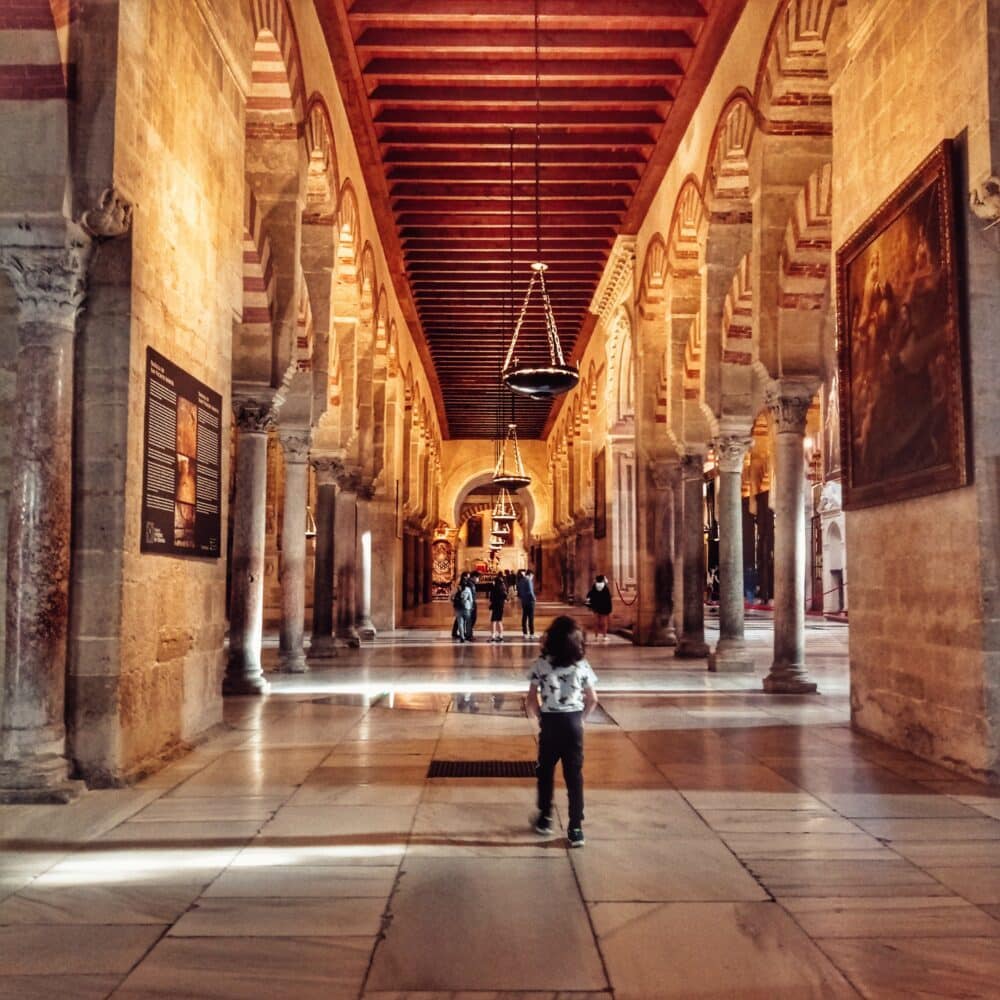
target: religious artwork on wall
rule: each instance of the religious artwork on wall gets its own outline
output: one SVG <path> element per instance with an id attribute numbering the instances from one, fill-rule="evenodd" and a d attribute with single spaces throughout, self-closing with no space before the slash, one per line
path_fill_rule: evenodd
<path id="1" fill-rule="evenodd" d="M 952 202 L 951 142 L 943 142 L 837 253 L 838 326 L 841 435 L 845 509 L 871 506 L 963 486 L 970 480 L 966 441 L 963 369 Z"/>
<path id="2" fill-rule="evenodd" d="M 466 523 L 466 544 L 468 548 L 483 548 L 483 526 L 482 517 L 469 517 Z"/>
<path id="3" fill-rule="evenodd" d="M 455 577 L 455 553 L 451 542 L 446 538 L 437 538 L 432 542 L 431 549 L 432 571 L 432 593 L 434 597 L 449 594 Z"/>
<path id="4" fill-rule="evenodd" d="M 604 538 L 607 533 L 607 504 L 606 481 L 606 449 L 602 449 L 594 458 L 593 478 L 594 492 L 594 539 Z"/>
<path id="5" fill-rule="evenodd" d="M 145 424 L 144 428 L 141 551 L 167 554 L 218 557 L 220 553 L 221 527 L 221 473 L 220 446 L 222 397 L 152 349 L 147 347 Z"/>
<path id="6" fill-rule="evenodd" d="M 824 468 L 824 480 L 839 479 L 842 474 L 841 451 L 839 382 L 838 373 L 834 372 L 832 380 L 823 387 L 822 411 L 823 427 L 821 452 Z"/>

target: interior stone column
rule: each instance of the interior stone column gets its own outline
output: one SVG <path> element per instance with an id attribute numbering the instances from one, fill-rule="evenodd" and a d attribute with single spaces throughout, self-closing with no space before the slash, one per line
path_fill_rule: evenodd
<path id="1" fill-rule="evenodd" d="M 300 673 L 307 669 L 304 647 L 305 610 L 306 524 L 306 509 L 308 498 L 308 473 L 309 433 L 307 429 L 288 429 L 279 431 L 279 438 L 283 449 L 285 477 L 279 578 L 281 590 L 281 623 L 279 640 L 282 668 L 285 672 Z"/>
<path id="2" fill-rule="evenodd" d="M 680 462 L 651 462 L 649 470 L 650 489 L 647 494 L 650 510 L 639 512 L 641 518 L 651 521 L 646 535 L 652 542 L 651 551 L 639 552 L 639 558 L 653 561 L 652 572 L 644 575 L 653 582 L 652 619 L 649 633 L 645 638 L 645 644 L 661 646 L 677 646 L 678 640 L 673 620 L 674 608 L 674 588 L 676 568 L 674 558 L 676 525 L 674 516 L 675 494 L 680 488 Z"/>
<path id="3" fill-rule="evenodd" d="M 807 415 L 813 396 L 814 384 L 783 379 L 769 387 L 766 400 L 776 426 L 775 475 L 774 604 L 774 657 L 770 671 L 763 683 L 764 691 L 771 693 L 814 693 L 818 686 L 808 679 L 805 662 L 805 581 L 806 547 L 804 494 L 805 484 L 804 437 Z"/>
<path id="4" fill-rule="evenodd" d="M 274 414 L 270 404 L 253 399 L 234 399 L 234 413 L 237 429 L 235 496 L 233 510 L 233 538 L 232 542 L 229 653 L 223 685 L 223 695 L 256 695 L 266 693 L 270 686 L 264 677 L 261 659 L 263 620 L 263 589 L 266 537 L 266 493 L 268 432 L 274 421 Z"/>
<path id="5" fill-rule="evenodd" d="M 704 531 L 704 455 L 697 453 L 684 456 L 681 460 L 683 503 L 682 540 L 683 554 L 683 589 L 682 634 L 674 655 L 683 658 L 706 658 L 710 653 L 704 637 L 704 596 L 705 574 Z"/>
<path id="6" fill-rule="evenodd" d="M 720 638 L 709 660 L 709 669 L 718 672 L 744 672 L 753 670 L 754 665 L 744 640 L 743 521 L 742 496 L 742 473 L 745 455 L 751 444 L 749 436 L 721 436 L 716 443 L 719 466 L 717 509 L 719 528 L 720 593 L 719 604 Z"/>
<path id="7" fill-rule="evenodd" d="M 430 603 L 432 599 L 432 592 L 431 569 L 432 564 L 431 551 L 431 541 L 430 536 L 422 536 L 421 541 L 422 561 L 423 571 L 421 579 L 422 581 L 422 603 L 426 605 Z"/>
<path id="8" fill-rule="evenodd" d="M 357 532 L 359 475 L 345 470 L 339 475 L 335 504 L 335 521 L 337 532 L 334 555 L 335 602 L 336 614 L 336 637 L 352 648 L 360 647 L 360 638 L 356 628 L 357 612 Z"/>
<path id="9" fill-rule="evenodd" d="M 89 239 L 77 232 L 63 246 L 0 248 L 0 266 L 8 273 L 18 298 L 16 400 L 7 418 L 14 422 L 7 546 L 6 625 L 2 713 L 0 717 L 0 802 L 67 802 L 83 789 L 83 782 L 71 781 L 66 753 L 65 703 L 70 553 L 73 410 L 73 358 L 76 321 L 85 300 Z"/>
<path id="10" fill-rule="evenodd" d="M 376 638 L 376 630 L 372 618 L 372 586 L 373 572 L 372 557 L 373 535 L 372 498 L 370 488 L 365 488 L 358 494 L 357 507 L 358 528 L 356 541 L 357 545 L 356 559 L 358 568 L 357 579 L 357 631 L 361 640 L 370 641 Z"/>
<path id="11" fill-rule="evenodd" d="M 316 527 L 312 626 L 309 659 L 324 659 L 336 656 L 334 633 L 334 546 L 336 478 L 342 467 L 339 461 L 326 456 L 314 456 L 312 462 L 316 477 L 317 494 L 315 516 Z"/>

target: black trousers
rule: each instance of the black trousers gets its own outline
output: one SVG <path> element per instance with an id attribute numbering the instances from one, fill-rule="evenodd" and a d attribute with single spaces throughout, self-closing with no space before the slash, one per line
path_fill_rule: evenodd
<path id="1" fill-rule="evenodd" d="M 530 635 L 535 633 L 534 622 L 535 602 L 522 602 L 522 631 L 524 635 Z"/>
<path id="2" fill-rule="evenodd" d="M 541 815 L 551 816 L 555 765 L 561 759 L 564 780 L 567 787 L 569 803 L 569 828 L 581 827 L 584 816 L 584 805 L 582 769 L 584 757 L 583 748 L 583 712 L 541 713 L 538 762 L 536 766 L 537 782 L 537 804 Z"/>

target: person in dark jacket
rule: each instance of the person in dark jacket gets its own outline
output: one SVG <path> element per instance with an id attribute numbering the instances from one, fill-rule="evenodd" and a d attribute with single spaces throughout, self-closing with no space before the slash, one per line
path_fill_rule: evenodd
<path id="1" fill-rule="evenodd" d="M 522 630 L 524 637 L 535 638 L 534 627 L 534 617 L 536 600 L 533 582 L 533 575 L 531 570 L 526 570 L 518 574 L 516 588 L 522 611 Z"/>
<path id="2" fill-rule="evenodd" d="M 601 641 L 607 641 L 609 619 L 612 609 L 612 598 L 606 577 L 602 574 L 597 576 L 588 594 L 585 602 L 595 615 L 595 635 Z"/>
<path id="3" fill-rule="evenodd" d="M 503 616 L 508 594 L 503 573 L 498 573 L 495 578 L 489 596 L 491 631 L 490 642 L 503 642 Z"/>

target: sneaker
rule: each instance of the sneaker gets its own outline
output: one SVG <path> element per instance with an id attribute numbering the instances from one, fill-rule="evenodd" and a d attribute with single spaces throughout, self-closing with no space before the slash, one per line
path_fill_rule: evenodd
<path id="1" fill-rule="evenodd" d="M 541 835 L 550 835 L 553 831 L 551 816 L 547 816 L 539 812 L 534 823 L 534 830 Z"/>
<path id="2" fill-rule="evenodd" d="M 579 848 L 584 846 L 585 842 L 584 834 L 581 827 L 568 829 L 568 840 L 571 848 Z"/>

